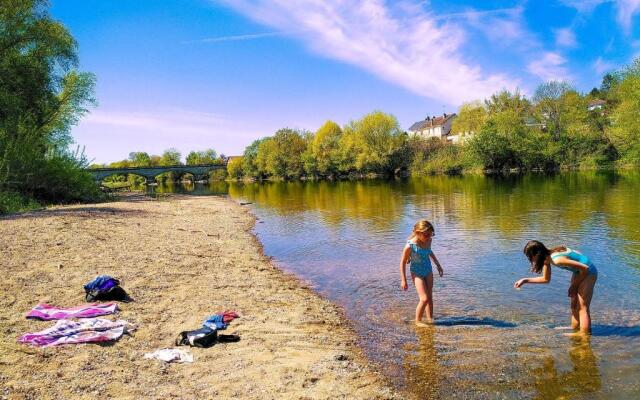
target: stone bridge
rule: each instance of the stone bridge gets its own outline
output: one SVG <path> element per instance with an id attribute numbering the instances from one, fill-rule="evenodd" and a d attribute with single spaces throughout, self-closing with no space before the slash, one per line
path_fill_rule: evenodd
<path id="1" fill-rule="evenodd" d="M 120 174 L 133 174 L 146 178 L 146 184 L 150 184 L 155 183 L 156 176 L 168 172 L 188 173 L 193 175 L 195 181 L 207 180 L 211 171 L 221 169 L 226 169 L 226 164 L 207 164 L 203 165 L 178 165 L 168 166 L 146 167 L 111 168 L 102 168 L 88 169 L 87 171 L 91 173 L 98 182 L 109 176 Z"/>

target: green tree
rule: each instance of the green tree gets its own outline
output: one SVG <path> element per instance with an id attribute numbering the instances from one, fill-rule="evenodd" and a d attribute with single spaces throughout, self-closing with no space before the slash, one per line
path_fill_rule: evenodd
<path id="1" fill-rule="evenodd" d="M 611 96 L 617 105 L 611 113 L 611 127 L 607 129 L 608 134 L 613 144 L 619 152 L 624 163 L 640 164 L 640 158 L 640 56 L 620 74 L 620 80 L 618 84 L 612 88 Z"/>
<path id="2" fill-rule="evenodd" d="M 302 156 L 306 149 L 307 141 L 299 131 L 287 128 L 277 130 L 274 136 L 263 140 L 258 146 L 256 160 L 259 174 L 264 175 L 288 179 L 301 177 L 304 172 Z"/>
<path id="3" fill-rule="evenodd" d="M 151 158 L 148 153 L 144 152 L 132 152 L 130 153 L 129 154 L 129 159 L 131 162 L 131 166 L 140 167 L 144 167 L 151 166 Z"/>
<path id="4" fill-rule="evenodd" d="M 187 155 L 186 160 L 187 165 L 212 164 L 216 163 L 218 160 L 217 152 L 213 149 L 208 149 L 204 151 L 192 151 Z"/>
<path id="5" fill-rule="evenodd" d="M 87 111 L 87 107 L 95 103 L 93 96 L 94 75 L 77 71 L 77 44 L 65 27 L 50 17 L 47 11 L 48 2 L 41 0 L 3 0 L 0 4 L 0 191 L 15 191 L 47 201 L 68 201 L 87 200 L 98 196 L 98 188 L 88 173 L 81 170 L 89 165 L 82 152 L 68 150 L 72 140 L 70 129 Z"/>
<path id="6" fill-rule="evenodd" d="M 466 103 L 459 107 L 458 115 L 457 115 L 452 124 L 452 133 L 463 135 L 470 133 L 475 133 L 479 132 L 485 122 L 487 113 L 485 106 L 481 102 L 477 101 L 475 102 Z"/>
<path id="7" fill-rule="evenodd" d="M 535 92 L 533 100 L 535 101 L 534 112 L 537 116 L 537 120 L 543 122 L 547 130 L 552 136 L 553 140 L 558 140 L 560 136 L 566 129 L 565 121 L 566 123 L 567 106 L 566 101 L 568 93 L 578 94 L 567 82 L 549 81 L 539 85 Z"/>
<path id="8" fill-rule="evenodd" d="M 358 172 L 371 173 L 393 174 L 401 165 L 402 158 L 396 156 L 404 147 L 407 138 L 400 129 L 397 120 L 393 115 L 376 111 L 364 116 L 360 119 L 349 123 L 344 129 L 344 133 L 340 141 L 342 166 L 347 166 L 353 162 L 353 166 Z"/>
<path id="9" fill-rule="evenodd" d="M 244 173 L 243 168 L 243 161 L 242 157 L 237 157 L 229 160 L 227 164 L 227 168 L 228 176 L 233 179 L 241 179 Z"/>
<path id="10" fill-rule="evenodd" d="M 174 148 L 171 148 L 164 151 L 160 161 L 162 166 L 182 165 L 181 158 L 181 154 L 178 150 Z"/>
<path id="11" fill-rule="evenodd" d="M 315 172 L 322 176 L 331 176 L 339 173 L 339 149 L 340 139 L 342 135 L 342 130 L 338 124 L 332 121 L 328 120 L 318 129 L 310 145 L 310 152 L 315 164 Z"/>
<path id="12" fill-rule="evenodd" d="M 243 154 L 242 161 L 243 174 L 249 177 L 260 178 L 264 178 L 260 174 L 257 162 L 258 149 L 261 142 L 266 139 L 259 139 L 252 142 L 251 145 L 247 146 Z"/>

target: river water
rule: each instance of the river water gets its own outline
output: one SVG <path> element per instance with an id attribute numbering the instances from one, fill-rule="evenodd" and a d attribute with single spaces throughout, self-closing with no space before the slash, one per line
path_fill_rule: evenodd
<path id="1" fill-rule="evenodd" d="M 280 267 L 299 276 L 327 298 L 343 306 L 368 357 L 410 398 L 422 398 L 640 399 L 640 173 L 561 173 L 553 176 L 532 175 L 508 178 L 466 177 L 430 177 L 388 181 L 290 182 L 244 184 L 213 182 L 209 185 L 158 187 L 154 190 L 198 194 L 227 194 L 236 200 L 248 202 L 259 220 L 255 230 L 266 251 Z M 550 246 L 564 244 L 588 254 L 600 270 L 592 305 L 593 335 L 589 340 L 566 337 L 558 328 L 569 325 L 568 272 L 554 269 L 550 285 L 527 285 L 516 291 L 512 284 L 519 278 L 532 275 L 521 249 L 529 239 L 538 239 Z M 446 271 L 444 277 L 434 279 L 435 327 L 416 329 L 412 322 L 417 296 L 411 283 L 407 292 L 400 291 L 399 257 L 413 224 L 420 218 L 428 218 L 437 229 L 432 248 Z"/>

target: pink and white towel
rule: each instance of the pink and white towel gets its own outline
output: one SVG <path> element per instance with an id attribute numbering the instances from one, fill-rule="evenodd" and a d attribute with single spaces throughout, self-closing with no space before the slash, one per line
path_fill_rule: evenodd
<path id="1" fill-rule="evenodd" d="M 49 305 L 50 304 L 39 304 L 30 311 L 26 316 L 26 318 L 44 320 L 54 320 L 74 318 L 92 318 L 115 313 L 117 306 L 115 303 L 110 303 L 102 304 L 94 303 L 68 308 L 61 308 Z"/>
<path id="2" fill-rule="evenodd" d="M 24 334 L 19 340 L 20 343 L 43 347 L 67 344 L 72 344 L 94 342 L 103 342 L 115 340 L 119 338 L 126 332 L 132 331 L 136 327 L 123 320 L 113 321 L 96 318 L 78 321 L 68 320 L 58 320 L 54 326 L 39 332 Z"/>

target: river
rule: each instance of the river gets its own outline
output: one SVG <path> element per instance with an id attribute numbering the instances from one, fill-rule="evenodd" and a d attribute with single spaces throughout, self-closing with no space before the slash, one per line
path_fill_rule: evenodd
<path id="1" fill-rule="evenodd" d="M 158 186 L 156 192 L 184 192 L 196 195 L 227 194 L 238 201 L 249 202 L 258 220 L 255 231 L 269 256 L 283 269 L 295 274 L 329 299 L 343 306 L 367 355 L 402 390 L 416 398 L 638 399 L 640 390 L 640 173 L 588 172 L 494 178 L 475 176 L 327 182 L 278 182 L 250 184 L 215 182 L 205 185 Z M 554 269 L 550 285 L 527 285 L 516 291 L 512 284 L 520 277 L 531 276 L 522 248 L 529 239 L 538 239 L 551 246 L 564 244 L 588 254 L 598 267 L 599 275 L 592 304 L 593 334 L 590 340 L 565 337 L 559 328 L 569 324 L 568 285 L 571 273 Z M 434 280 L 435 327 L 415 329 L 412 322 L 417 296 L 411 284 L 407 292 L 400 291 L 399 256 L 414 223 L 421 218 L 429 219 L 437 229 L 432 248 L 445 269 L 445 276 Z"/>

